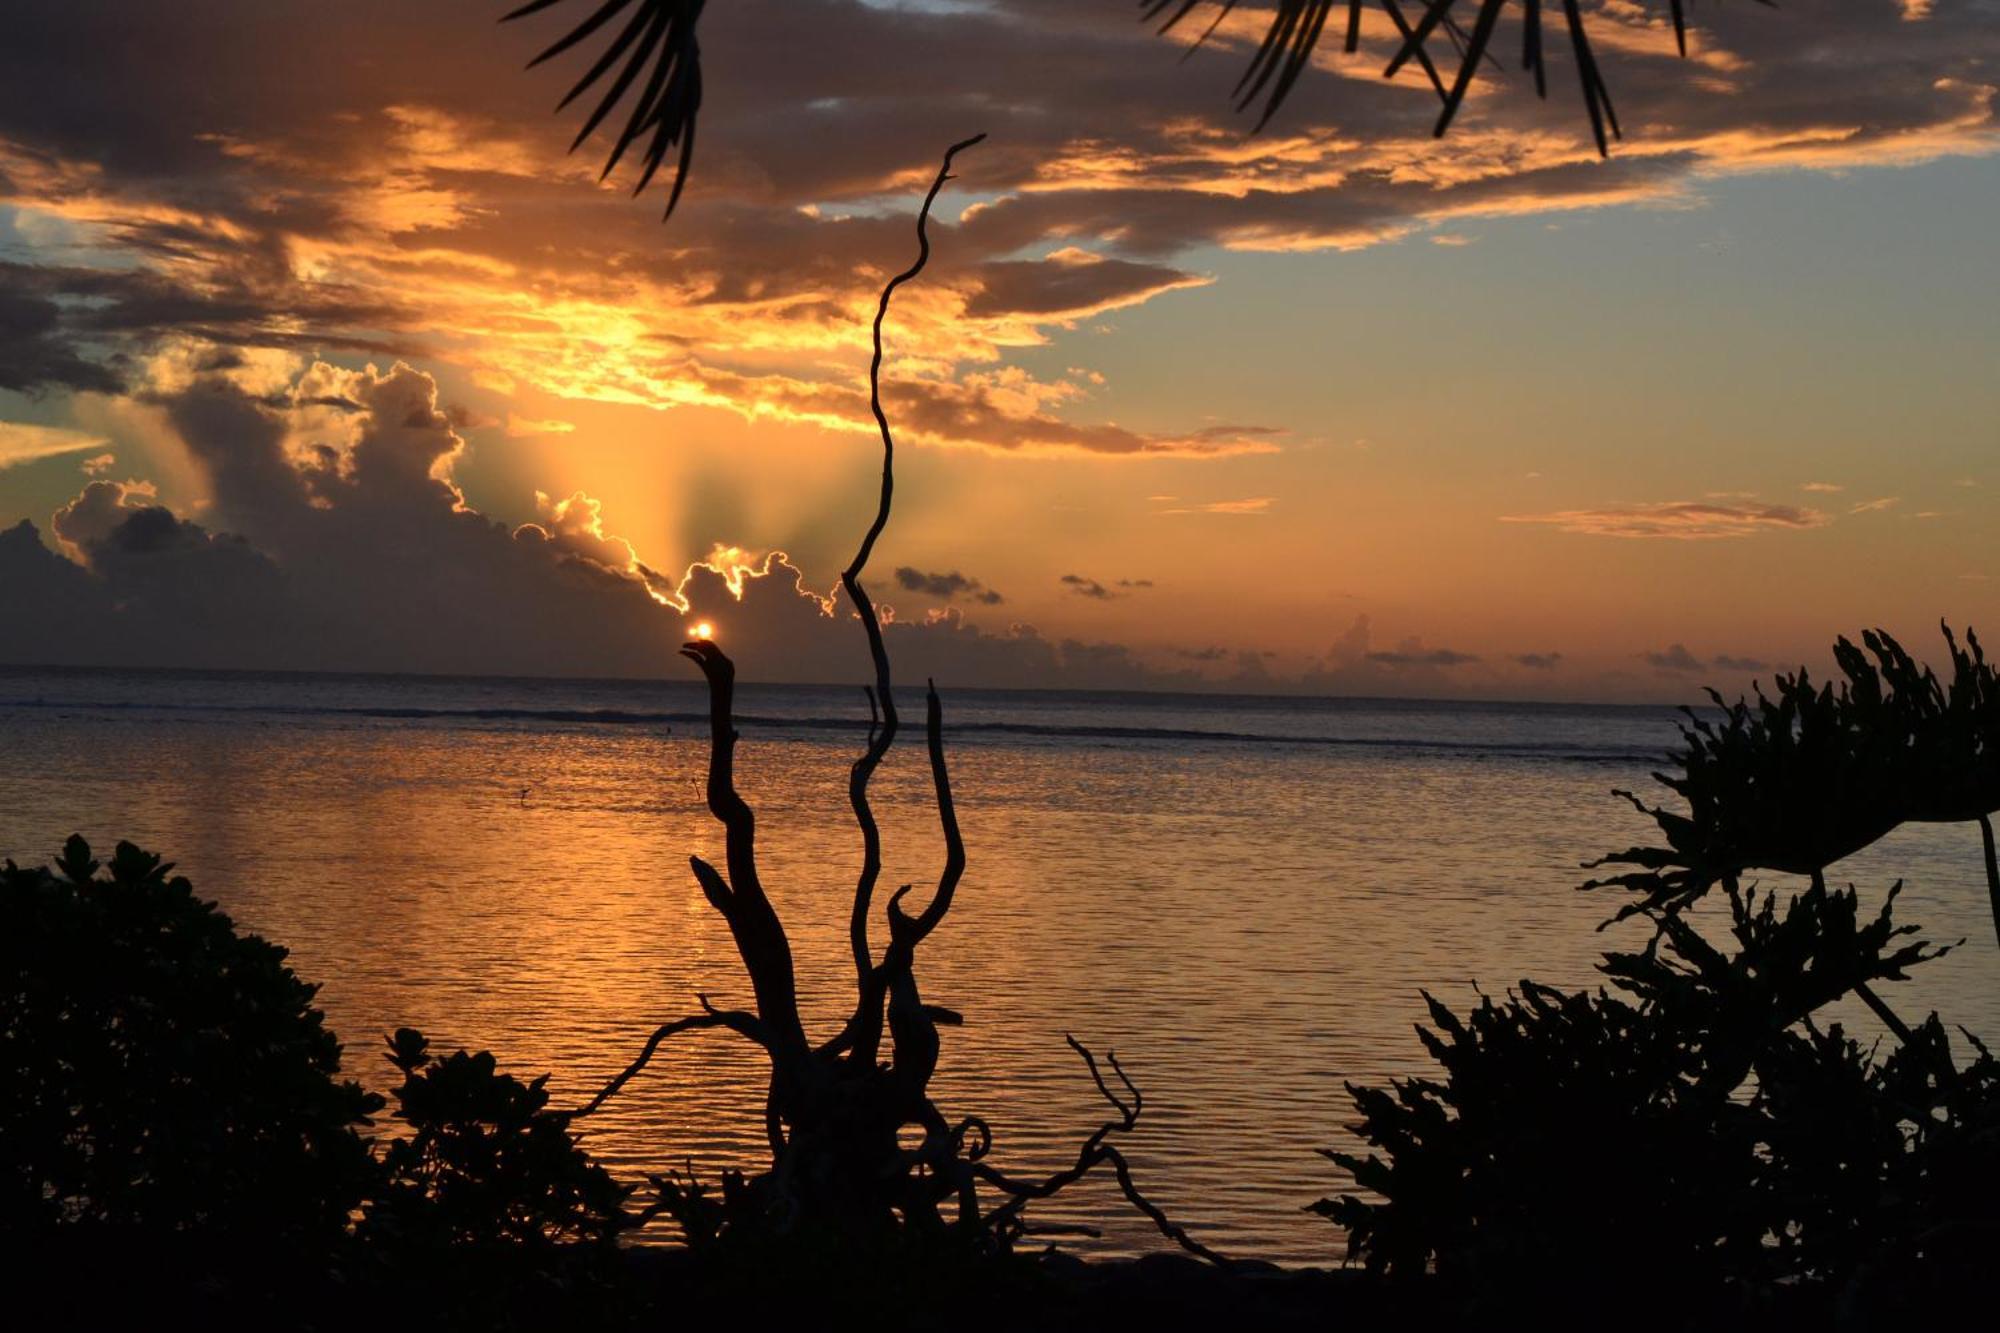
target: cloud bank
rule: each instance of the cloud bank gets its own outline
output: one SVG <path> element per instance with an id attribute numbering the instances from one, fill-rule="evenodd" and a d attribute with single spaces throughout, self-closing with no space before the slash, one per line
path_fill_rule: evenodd
<path id="1" fill-rule="evenodd" d="M 492 385 L 664 409 L 699 404 L 770 420 L 865 432 L 866 319 L 887 269 L 907 255 L 910 196 L 956 131 L 990 132 L 938 217 L 938 260 L 896 315 L 889 405 L 911 440 L 1013 453 L 1214 458 L 1276 447 L 1284 422 L 1138 430 L 1095 417 L 1096 372 L 1028 370 L 1019 353 L 1210 281 L 1190 258 L 1205 250 L 1303 250 L 1369 247 L 1467 218 L 1682 200 L 1715 175 L 1779 168 L 1830 169 L 1992 151 L 2000 18 L 1992 0 L 1942 0 L 1918 14 L 1898 0 L 1803 0 L 1776 13 L 1730 7 L 1700 14 L 1692 61 L 1674 59 L 1670 31 L 1645 9 L 1605 0 L 1595 22 L 1628 136 L 1610 162 L 1599 162 L 1574 105 L 1537 102 L 1519 77 L 1479 90 L 1446 141 L 1430 137 L 1435 101 L 1418 80 L 1375 76 L 1395 33 L 1371 10 L 1356 58 L 1328 43 L 1274 125 L 1254 137 L 1227 97 L 1256 32 L 1256 15 L 1238 14 L 1189 62 L 1111 0 L 992 0 L 976 5 L 887 5 L 850 0 L 733 0 L 703 20 L 708 93 L 697 172 L 670 230 L 563 151 L 571 126 L 547 116 L 563 71 L 518 72 L 543 36 L 455 6 L 357 0 L 331 7 L 220 0 L 190 8 L 90 0 L 15 0 L 0 57 L 0 206 L 26 222 L 0 257 L 0 390 L 118 392 L 163 337 L 251 351 L 287 349 L 455 363 Z M 1196 513 L 1258 514 L 1271 502 L 1262 497 L 1197 506 Z M 522 432 L 561 426 L 502 415 Z"/>

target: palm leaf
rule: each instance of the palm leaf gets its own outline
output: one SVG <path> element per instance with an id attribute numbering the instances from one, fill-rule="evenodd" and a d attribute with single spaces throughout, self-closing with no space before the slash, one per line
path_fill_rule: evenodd
<path id="1" fill-rule="evenodd" d="M 581 45 L 629 11 L 626 22 L 556 108 L 560 111 L 597 86 L 617 67 L 569 148 L 574 152 L 638 86 L 631 110 L 609 151 L 600 179 L 607 178 L 636 143 L 640 168 L 634 195 L 646 190 L 672 150 L 678 149 L 666 213 L 670 217 L 679 201 L 691 164 L 702 86 L 696 28 L 706 0 L 604 0 L 591 14 L 529 62 L 530 69 Z M 548 10 L 569 0 L 533 0 L 506 14 L 501 21 L 510 22 Z"/>
<path id="2" fill-rule="evenodd" d="M 1493 60 L 1489 48 L 1496 22 L 1511 0 L 1467 0 L 1475 10 L 1469 33 L 1456 22 L 1452 13 L 1456 0 L 1414 0 L 1424 11 L 1412 25 L 1395 0 L 1376 0 L 1404 39 L 1383 73 L 1391 78 L 1413 59 L 1423 69 L 1444 102 L 1433 134 L 1444 136 L 1468 91 L 1480 60 Z M 1257 129 L 1269 122 L 1309 63 L 1331 10 L 1343 2 L 1347 10 L 1345 51 L 1356 51 L 1362 10 L 1371 0 L 1277 0 L 1268 29 L 1235 91 L 1239 111 L 1263 99 Z M 1561 0 L 1586 111 L 1600 154 L 1608 154 L 1609 139 L 1621 137 L 1617 118 L 1588 37 L 1587 22 L 1578 0 Z M 1216 15 L 1195 45 L 1203 43 L 1237 4 L 1237 0 L 1139 0 L 1144 19 L 1159 19 L 1162 33 L 1173 29 L 1205 2 L 1215 5 Z M 1533 73 L 1538 96 L 1546 97 L 1541 0 L 1516 0 L 1522 10 L 1523 69 Z M 1451 42 L 1459 65 L 1447 89 L 1427 51 L 1427 43 L 1441 30 Z M 1681 56 L 1687 54 L 1685 0 L 1665 0 Z M 1774 0 L 1756 0 L 1770 8 Z"/>

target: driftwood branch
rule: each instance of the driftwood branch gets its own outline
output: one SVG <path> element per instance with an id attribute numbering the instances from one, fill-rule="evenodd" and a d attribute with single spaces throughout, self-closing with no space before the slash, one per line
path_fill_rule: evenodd
<path id="1" fill-rule="evenodd" d="M 671 1038 L 684 1032 L 718 1028 L 730 1029 L 768 1050 L 769 1044 L 763 1027 L 754 1016 L 742 1012 L 715 1010 L 704 996 L 699 996 L 705 1012 L 662 1025 L 648 1039 L 635 1059 L 583 1106 L 561 1114 L 565 1120 L 579 1119 L 595 1113 L 645 1068 L 661 1045 Z"/>
<path id="2" fill-rule="evenodd" d="M 1130 1097 L 1129 1102 L 1111 1091 L 1093 1054 L 1070 1034 L 1065 1041 L 1083 1058 L 1098 1091 L 1118 1112 L 1117 1118 L 1105 1122 L 1082 1143 L 1075 1164 L 1038 1181 L 1018 1181 L 976 1159 L 968 1164 L 973 1174 L 1010 1197 L 988 1214 L 988 1223 L 1000 1234 L 1014 1238 L 1031 1233 L 1022 1215 L 1031 1203 L 1050 1197 L 1081 1180 L 1099 1165 L 1110 1165 L 1123 1195 L 1168 1239 L 1187 1252 L 1219 1267 L 1231 1267 L 1233 1261 L 1193 1238 L 1141 1192 L 1132 1177 L 1128 1160 L 1106 1140 L 1113 1134 L 1127 1132 L 1135 1127 L 1143 1108 L 1143 1096 L 1110 1051 L 1105 1058 Z"/>
<path id="3" fill-rule="evenodd" d="M 957 820 L 943 744 L 941 702 L 932 681 L 927 692 L 927 744 L 937 808 L 946 847 L 946 862 L 931 902 L 914 919 L 904 914 L 901 903 L 911 889 L 905 885 L 888 904 L 893 939 L 906 939 L 911 949 L 922 942 L 941 922 L 950 907 L 966 863 L 963 841 Z"/>
<path id="4" fill-rule="evenodd" d="M 918 254 L 910 266 L 890 279 L 881 293 L 872 327 L 872 352 L 869 372 L 870 406 L 882 442 L 883 456 L 877 511 L 841 581 L 867 636 L 875 681 L 868 693 L 871 716 L 868 744 L 850 769 L 849 800 L 863 843 L 863 857 L 850 912 L 850 947 L 857 978 L 857 1007 L 849 1025 L 828 1049 L 850 1050 L 855 1061 L 872 1061 L 880 1045 L 883 1001 L 894 978 L 876 966 L 869 938 L 869 920 L 881 866 L 881 838 L 867 791 L 873 776 L 895 742 L 899 727 L 888 655 L 877 613 L 860 580 L 867 563 L 888 521 L 894 494 L 894 435 L 881 398 L 881 371 L 884 358 L 884 327 L 896 290 L 922 273 L 931 254 L 928 226 L 931 209 L 950 176 L 955 156 L 985 140 L 981 133 L 949 147 L 916 216 Z M 948 850 L 956 845 L 956 821 L 946 815 Z M 940 763 L 938 743 L 933 742 L 934 768 Z M 962 871 L 963 846 L 956 847 L 957 862 Z M 947 867 L 947 875 L 954 885 L 959 872 Z M 950 893 L 941 887 L 940 896 L 948 908 Z M 941 788 L 948 803 L 948 784 Z"/>
<path id="5" fill-rule="evenodd" d="M 734 786 L 733 755 L 738 736 L 733 723 L 734 665 L 712 642 L 697 640 L 684 645 L 680 654 L 695 662 L 707 679 L 711 711 L 711 740 L 706 795 L 709 810 L 725 827 L 727 881 L 699 857 L 690 862 L 708 900 L 723 914 L 752 982 L 760 1017 L 772 1033 L 774 1055 L 803 1056 L 806 1044 L 797 1003 L 795 970 L 788 937 L 761 884 L 755 859 L 755 815 Z"/>
<path id="6" fill-rule="evenodd" d="M 850 911 L 849 934 L 857 987 L 856 1007 L 839 1036 L 814 1049 L 807 1044 L 799 1011 L 794 963 L 787 935 L 758 875 L 755 814 L 735 786 L 734 664 L 716 644 L 694 640 L 680 650 L 702 670 L 709 693 L 711 734 L 704 800 L 726 835 L 722 868 L 694 856 L 689 863 L 705 897 L 727 922 L 756 994 L 756 1013 L 719 1011 L 702 999 L 704 1012 L 658 1028 L 634 1061 L 571 1118 L 591 1115 L 639 1074 L 664 1042 L 685 1031 L 727 1027 L 757 1044 L 771 1059 L 764 1119 L 772 1166 L 725 1205 L 782 1234 L 802 1220 L 862 1234 L 939 1227 L 946 1204 L 956 1201 L 956 1232 L 979 1250 L 1005 1250 L 1035 1231 L 1023 1215 L 1030 1202 L 1048 1198 L 1101 1166 L 1109 1166 L 1126 1198 L 1176 1245 L 1214 1264 L 1228 1262 L 1190 1237 L 1137 1189 L 1127 1160 L 1107 1139 L 1137 1125 L 1144 1098 L 1113 1055 L 1107 1054 L 1108 1076 L 1088 1048 L 1071 1038 L 1099 1093 L 1117 1112 L 1085 1139 L 1072 1166 L 1042 1180 L 1015 1181 L 987 1164 L 993 1132 L 976 1116 L 949 1123 L 928 1092 L 942 1049 L 939 1028 L 963 1022 L 958 1012 L 923 1000 L 914 955 L 948 915 L 967 862 L 944 746 L 941 700 L 932 681 L 926 693 L 926 741 L 935 804 L 946 852 L 934 891 L 920 911 L 905 910 L 913 885 L 902 885 L 886 904 L 888 938 L 877 961 L 869 937 L 869 920 L 882 865 L 880 829 L 869 800 L 869 783 L 898 737 L 899 720 L 881 621 L 861 582 L 869 558 L 888 521 L 894 493 L 894 436 L 880 398 L 885 324 L 896 290 L 922 272 L 931 254 L 927 220 L 958 153 L 982 141 L 983 134 L 950 147 L 917 215 L 917 258 L 885 284 L 874 320 L 869 399 L 884 449 L 877 511 L 841 581 L 867 636 L 874 680 L 863 690 L 871 708 L 866 745 L 849 770 L 849 798 L 864 848 Z M 982 1211 L 981 1183 L 1005 1196 L 992 1211 Z M 906 1149 L 900 1136 L 909 1128 L 921 1129 L 922 1141 Z"/>

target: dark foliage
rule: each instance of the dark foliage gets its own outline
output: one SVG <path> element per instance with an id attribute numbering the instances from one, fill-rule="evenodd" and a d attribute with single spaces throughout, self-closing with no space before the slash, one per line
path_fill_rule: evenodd
<path id="1" fill-rule="evenodd" d="M 1533 73 L 1538 96 L 1547 97 L 1541 0 L 1469 0 L 1465 7 L 1472 15 L 1469 31 L 1455 17 L 1456 0 L 1412 0 L 1411 8 L 1421 11 L 1413 23 L 1398 0 L 1374 0 L 1404 39 L 1382 73 L 1392 78 L 1414 59 L 1443 100 L 1434 134 L 1443 137 L 1463 100 L 1483 59 L 1499 67 L 1491 44 L 1498 20 L 1511 4 L 1522 12 L 1521 69 Z M 1345 9 L 1344 51 L 1357 51 L 1362 17 L 1372 0 L 1277 0 L 1267 31 L 1235 91 L 1239 111 L 1264 100 L 1259 129 L 1273 117 L 1311 60 L 1336 9 Z M 1601 154 L 1608 152 L 1608 137 L 1623 137 L 1592 47 L 1582 6 L 1575 0 L 1559 0 L 1593 136 Z M 1170 31 L 1209 0 L 1139 0 L 1146 19 L 1162 19 L 1161 31 Z M 1448 40 L 1459 65 L 1448 87 L 1431 59 L 1426 46 L 1441 33 Z M 1664 0 L 1682 56 L 1687 50 L 1684 0 Z M 1213 0 L 1214 15 L 1202 41 L 1236 8 L 1237 0 Z"/>
<path id="2" fill-rule="evenodd" d="M 605 34 L 603 47 L 557 110 L 601 86 L 597 102 L 570 146 L 573 153 L 631 94 L 633 107 L 612 145 L 600 178 L 608 176 L 636 143 L 641 170 L 634 194 L 643 192 L 673 150 L 678 149 L 666 214 L 673 215 L 691 164 L 703 83 L 696 29 L 707 0 L 604 0 L 535 58 L 531 68 Z M 1469 31 L 1454 15 L 1455 0 L 1410 0 L 1413 22 L 1398 0 L 1375 0 L 1405 40 L 1383 70 L 1391 78 L 1414 61 L 1443 101 L 1434 134 L 1443 137 L 1468 92 L 1482 60 L 1499 67 L 1490 45 L 1498 19 L 1515 2 L 1522 15 L 1521 68 L 1533 74 L 1538 95 L 1548 96 L 1543 44 L 1542 0 L 1467 0 L 1473 14 Z M 1273 117 L 1306 69 L 1336 8 L 1345 8 L 1344 50 L 1357 50 L 1362 13 L 1372 0 L 1277 0 L 1267 31 L 1235 90 L 1239 111 L 1263 99 L 1258 130 Z M 1579 0 L 1559 0 L 1586 110 L 1599 151 L 1607 154 L 1609 139 L 1622 135 Z M 1215 12 L 1198 45 L 1236 8 L 1237 0 L 1139 0 L 1142 16 L 1169 32 L 1208 2 Z M 1429 45 L 1443 36 L 1458 64 L 1449 84 L 1432 58 Z M 1682 55 L 1687 49 L 1684 0 L 1664 0 Z M 503 15 L 503 23 L 537 14 L 567 0 L 533 0 Z"/>
<path id="3" fill-rule="evenodd" d="M 1686 748 L 1672 756 L 1678 771 L 1654 776 L 1686 802 L 1687 813 L 1647 805 L 1630 792 L 1618 793 L 1655 821 L 1666 845 L 1629 848 L 1591 864 L 1620 870 L 1585 887 L 1621 886 L 1637 896 L 1618 913 L 1618 919 L 1655 908 L 1675 910 L 1757 868 L 1810 876 L 1874 842 L 1905 822 L 1978 822 L 1986 841 L 1989 884 L 2000 930 L 2000 880 L 1993 865 L 1990 814 L 2000 807 L 2000 681 L 1970 629 L 1964 647 L 1944 628 L 1953 670 L 1948 681 L 1914 660 L 1893 637 L 1880 630 L 1863 633 L 1861 648 L 1842 637 L 1834 649 L 1841 680 L 1815 685 L 1806 671 L 1775 676 L 1772 694 L 1730 704 L 1710 690 L 1720 721 L 1688 709 L 1681 729 Z"/>
<path id="4" fill-rule="evenodd" d="M 577 1244 L 602 1245 L 614 1239 L 627 1220 L 621 1208 L 629 1192 L 581 1149 L 563 1117 L 549 1110 L 544 1076 L 527 1083 L 499 1072 L 492 1054 L 459 1051 L 441 1060 L 431 1057 L 423 1034 L 404 1027 L 389 1040 L 389 1058 L 405 1079 L 392 1092 L 398 1117 L 410 1132 L 387 1142 L 381 1158 L 383 1174 L 359 1231 L 364 1240 L 388 1246 L 433 1250 L 457 1246 L 497 1246 L 544 1251 Z"/>
<path id="5" fill-rule="evenodd" d="M 1615 960 L 1605 966 L 1640 1002 L 1601 992 L 1568 993 L 1527 982 L 1503 1001 L 1485 999 L 1463 1019 L 1428 995 L 1432 1027 L 1418 1032 L 1444 1076 L 1395 1081 L 1386 1089 L 1350 1085 L 1370 1153 L 1326 1152 L 1374 1199 L 1347 1194 L 1313 1206 L 1348 1231 L 1348 1253 L 1378 1275 L 1412 1279 L 1429 1271 L 1473 1304 L 1505 1309 L 1573 1302 L 1579 1310 L 1672 1273 L 1676 1301 L 1659 1319 L 1667 1327 L 1768 1304 L 1782 1290 L 1874 1305 L 1921 1297 L 1942 1302 L 1963 1289 L 1973 1248 L 1990 1244 L 2000 1219 L 2000 1066 L 1985 1052 L 1952 1076 L 1946 1031 L 1934 1018 L 1881 1060 L 1833 1027 L 1785 1021 L 1794 985 L 1771 985 L 1763 1009 L 1701 979 L 1706 963 L 1681 956 L 1670 938 L 1663 957 Z M 1765 960 L 1795 983 L 1806 972 L 1748 942 L 1734 970 L 1754 974 Z M 1815 908 L 1795 903 L 1778 926 L 1812 920 Z"/>
<path id="6" fill-rule="evenodd" d="M 381 1102 L 337 1077 L 340 1047 L 312 1005 L 315 990 L 285 966 L 286 950 L 235 931 L 230 920 L 155 856 L 122 842 L 103 874 L 82 837 L 71 837 L 54 872 L 7 865 L 0 872 L 0 1190 L 0 1227 L 15 1234 L 81 1229 L 315 1247 L 337 1241 L 371 1179 L 368 1150 L 353 1131 Z"/>
<path id="7" fill-rule="evenodd" d="M 1759 1237 L 1749 1205 L 1756 1164 L 1752 1116 L 1748 1109 L 1694 1091 L 1700 1071 L 1671 1033 L 1634 1006 L 1601 994 L 1567 994 L 1524 981 L 1519 997 L 1484 1001 L 1463 1020 L 1427 995 L 1435 1030 L 1418 1030 L 1446 1078 L 1398 1081 L 1388 1089 L 1349 1087 L 1363 1118 L 1355 1130 L 1388 1157 L 1327 1154 L 1383 1202 L 1345 1196 L 1314 1207 L 1348 1230 L 1350 1256 L 1391 1277 L 1418 1278 L 1434 1263 L 1441 1280 L 1483 1294 L 1554 1288 L 1580 1279 L 1620 1286 L 1663 1268 L 1711 1285 L 1724 1269 L 1757 1254 Z"/>
<path id="8" fill-rule="evenodd" d="M 423 1035 L 405 1028 L 392 1037 L 389 1056 L 404 1078 L 392 1093 L 403 1134 L 372 1138 L 359 1132 L 384 1100 L 338 1078 L 340 1047 L 279 947 L 245 934 L 155 856 L 122 842 L 103 875 L 84 840 L 72 836 L 53 872 L 7 865 L 0 872 L 0 1223 L 17 1303 L 57 1300 L 86 1326 L 147 1318 L 161 1302 L 223 1327 L 343 1327 L 390 1311 L 437 1328 L 548 1328 L 552 1319 L 635 1312 L 614 1245 L 629 1192 L 586 1156 L 542 1087 L 500 1073 L 490 1053 L 430 1057 Z M 81 1281 L 90 1272 L 116 1272 L 116 1284 Z"/>
<path id="9" fill-rule="evenodd" d="M 679 148 L 665 216 L 670 218 L 682 194 L 692 157 L 703 86 L 696 27 L 706 0 L 605 0 L 587 18 L 529 62 L 531 68 L 575 48 L 629 9 L 631 17 L 558 105 L 560 111 L 599 83 L 614 67 L 618 69 L 569 147 L 573 153 L 638 85 L 630 114 L 615 140 L 599 179 L 607 178 L 635 143 L 640 144 L 640 173 L 633 194 L 643 193 L 671 151 Z M 502 22 L 513 21 L 553 7 L 565 0 L 532 0 L 503 16 Z"/>
<path id="10" fill-rule="evenodd" d="M 1659 778 L 1688 801 L 1689 814 L 1649 809 L 1669 843 L 1607 858 L 1637 868 L 1612 880 L 1640 895 L 1619 916 L 1644 915 L 1655 931 L 1642 951 L 1607 953 L 1599 968 L 1618 992 L 1567 993 L 1526 981 L 1502 1003 L 1487 999 L 1463 1019 L 1428 995 L 1432 1026 L 1419 1035 L 1444 1075 L 1349 1089 L 1363 1118 L 1353 1128 L 1376 1152 L 1327 1154 L 1375 1198 L 1345 1195 L 1314 1206 L 1347 1230 L 1349 1253 L 1379 1275 L 1411 1277 L 1430 1269 L 1469 1300 L 1519 1310 L 1574 1301 L 1573 1315 L 1671 1272 L 1674 1299 L 1633 1316 L 1646 1326 L 1677 1327 L 1806 1305 L 1866 1323 L 1944 1311 L 1973 1292 L 1974 1259 L 2000 1234 L 2000 1064 L 1968 1033 L 1972 1058 L 1961 1068 L 1943 1023 L 1904 1024 L 1873 990 L 1944 953 L 1891 918 L 1899 884 L 1871 917 L 1854 891 L 1829 890 L 1823 868 L 1907 820 L 1983 818 L 1994 799 L 1995 685 L 1974 637 L 1963 651 L 1947 633 L 1955 670 L 1947 685 L 1879 631 L 1835 650 L 1844 683 L 1814 687 L 1803 673 L 1777 678 L 1777 697 L 1726 707 L 1720 724 L 1689 712 L 1679 774 Z M 1868 1004 L 1897 1038 L 1886 1054 L 1863 1048 L 1820 1014 L 1848 995 Z M 1811 887 L 1789 899 L 1740 887 L 1739 876 L 1756 867 L 1807 874 Z M 1713 943 L 1690 908 L 1716 884 L 1728 899 L 1727 944 Z"/>

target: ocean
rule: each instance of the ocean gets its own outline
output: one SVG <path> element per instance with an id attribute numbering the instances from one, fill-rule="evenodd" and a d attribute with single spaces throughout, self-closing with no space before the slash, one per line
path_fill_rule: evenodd
<path id="1" fill-rule="evenodd" d="M 945 733 L 970 864 L 950 916 L 919 957 L 925 999 L 962 1011 L 966 1026 L 947 1030 L 935 1096 L 948 1118 L 978 1113 L 994 1127 L 993 1161 L 1016 1176 L 1065 1166 L 1104 1111 L 1063 1034 L 1117 1055 L 1146 1095 L 1144 1119 L 1126 1143 L 1139 1183 L 1197 1236 L 1223 1251 L 1296 1265 L 1337 1263 L 1343 1235 L 1304 1208 L 1351 1185 L 1315 1148 L 1353 1145 L 1346 1084 L 1421 1072 L 1422 990 L 1460 1008 L 1523 979 L 1588 985 L 1600 950 L 1642 942 L 1643 927 L 1598 928 L 1620 903 L 1608 892 L 1578 894 L 1582 860 L 1647 839 L 1652 826 L 1610 791 L 1663 795 L 1648 776 L 1677 738 L 1669 708 L 948 690 Z M 547 1073 L 558 1105 L 580 1102 L 628 1062 L 655 1025 L 696 1010 L 696 994 L 747 1005 L 749 992 L 728 935 L 687 871 L 690 853 L 720 861 L 720 832 L 701 802 L 708 725 L 699 683 L 0 669 L 0 856 L 41 863 L 75 830 L 105 853 L 121 837 L 165 855 L 244 926 L 287 946 L 345 1044 L 347 1072 L 380 1089 L 391 1083 L 382 1034 L 416 1025 L 440 1048 L 489 1049 L 523 1077 Z M 803 995 L 820 1034 L 832 1035 L 852 996 L 845 921 L 860 854 L 844 787 L 868 717 L 860 688 L 742 686 L 738 785 L 757 810 L 764 879 L 793 939 Z M 1899 918 L 1961 948 L 1883 995 L 1913 1020 L 1932 1009 L 1982 1035 L 2000 1036 L 2000 972 L 1974 828 L 1907 828 L 1834 870 L 1873 903 L 1900 877 Z M 760 1057 L 728 1037 L 683 1037 L 588 1125 L 587 1145 L 625 1180 L 691 1164 L 706 1177 L 762 1154 Z M 923 758 L 921 690 L 902 687 L 905 738 L 875 783 L 887 846 L 883 886 L 933 884 L 943 856 Z M 1162 1243 L 1103 1180 L 1073 1189 L 1043 1219 L 1102 1228 L 1082 1252 L 1131 1255 Z M 1859 1006 L 1838 1015 L 1857 1033 L 1878 1030 Z"/>

